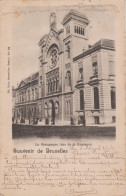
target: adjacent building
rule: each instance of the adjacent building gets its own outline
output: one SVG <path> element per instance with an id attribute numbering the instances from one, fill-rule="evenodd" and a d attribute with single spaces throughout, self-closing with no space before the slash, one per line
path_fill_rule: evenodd
<path id="1" fill-rule="evenodd" d="M 116 118 L 115 110 L 116 106 L 115 68 L 115 46 L 113 40 L 103 39 L 100 40 L 92 46 L 89 45 L 88 30 L 89 20 L 85 15 L 74 10 L 71 10 L 64 18 L 62 22 L 63 28 L 57 31 L 56 14 L 52 13 L 50 17 L 50 31 L 40 39 L 39 44 L 41 54 L 39 58 L 40 64 L 39 71 L 28 78 L 22 80 L 18 87 L 15 89 L 16 93 L 15 114 L 15 121 L 26 122 L 31 123 L 35 122 L 39 124 L 53 124 L 57 125 L 80 124 L 89 125 L 102 124 L 110 124 L 115 122 Z"/>

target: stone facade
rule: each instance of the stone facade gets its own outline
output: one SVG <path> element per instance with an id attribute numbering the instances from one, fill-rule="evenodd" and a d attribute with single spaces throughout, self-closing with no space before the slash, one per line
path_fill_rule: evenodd
<path id="1" fill-rule="evenodd" d="M 21 81 L 17 88 L 16 89 L 15 106 L 15 110 L 14 114 L 15 122 L 18 123 L 26 123 L 28 124 L 33 123 L 33 120 L 38 118 L 38 112 L 37 101 L 39 97 L 38 90 L 38 82 L 39 74 L 38 72 L 33 74 L 27 78 Z"/>
<path id="2" fill-rule="evenodd" d="M 56 19 L 55 13 L 52 13 L 50 17 L 50 31 L 40 39 L 39 44 L 41 54 L 39 58 L 40 64 L 38 72 L 30 77 L 31 79 L 22 80 L 16 91 L 15 115 L 15 119 L 20 119 L 20 122 L 23 122 L 32 119 L 31 122 L 38 122 L 38 124 L 53 124 L 57 125 L 80 124 L 88 125 L 101 124 L 110 124 L 115 122 L 115 110 L 116 106 L 115 95 L 115 73 L 114 69 L 115 59 L 114 61 L 115 50 L 114 41 L 105 39 L 102 39 L 92 46 L 89 46 L 88 39 L 88 32 L 87 27 L 90 22 L 86 16 L 72 9 L 64 18 L 62 22 L 63 29 L 57 30 Z"/>

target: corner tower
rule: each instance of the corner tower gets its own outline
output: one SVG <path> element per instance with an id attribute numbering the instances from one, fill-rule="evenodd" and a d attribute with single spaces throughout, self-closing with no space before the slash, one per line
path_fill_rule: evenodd
<path id="1" fill-rule="evenodd" d="M 88 31 L 87 27 L 90 21 L 88 19 L 86 15 L 77 11 L 73 10 L 71 10 L 64 18 L 62 23 L 65 29 L 65 37 L 64 41 L 65 45 L 70 39 L 71 43 L 71 57 L 73 58 L 78 55 L 82 53 L 83 51 L 88 49 Z"/>

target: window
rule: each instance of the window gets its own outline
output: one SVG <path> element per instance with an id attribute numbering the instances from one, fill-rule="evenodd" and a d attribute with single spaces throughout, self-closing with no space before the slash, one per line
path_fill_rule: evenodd
<path id="1" fill-rule="evenodd" d="M 98 73 L 98 69 L 97 62 L 93 62 L 92 66 L 93 64 L 93 75 L 97 75 Z"/>
<path id="2" fill-rule="evenodd" d="M 53 93 L 57 91 L 58 91 L 59 87 L 59 81 L 58 77 L 54 77 L 56 78 L 52 78 L 47 81 L 47 87 L 48 93 Z"/>
<path id="3" fill-rule="evenodd" d="M 69 34 L 70 32 L 70 26 L 67 26 L 66 29 L 66 34 Z"/>
<path id="4" fill-rule="evenodd" d="M 35 88 L 35 99 L 39 98 L 38 97 L 38 90 L 39 89 Z"/>
<path id="5" fill-rule="evenodd" d="M 115 73 L 115 66 L 114 68 L 115 59 L 114 54 L 110 52 L 109 55 L 109 73 L 110 75 L 114 75 Z"/>
<path id="6" fill-rule="evenodd" d="M 46 78 L 46 84 L 47 94 L 51 94 L 56 93 L 59 89 L 59 69 L 54 69 L 56 70 L 52 70 L 52 71 L 47 73 Z"/>
<path id="7" fill-rule="evenodd" d="M 116 116 L 112 116 L 112 123 L 115 123 L 116 121 Z"/>
<path id="8" fill-rule="evenodd" d="M 24 102 L 24 92 L 22 92 L 22 102 Z"/>
<path id="9" fill-rule="evenodd" d="M 34 100 L 34 89 L 32 89 L 32 100 Z"/>
<path id="10" fill-rule="evenodd" d="M 97 87 L 95 87 L 94 90 L 94 109 L 99 109 L 99 91 Z"/>
<path id="11" fill-rule="evenodd" d="M 112 109 L 116 109 L 116 92 L 114 91 L 116 91 L 115 88 L 116 87 L 111 87 L 111 107 Z"/>
<path id="12" fill-rule="evenodd" d="M 84 35 L 84 28 L 82 31 L 82 35 Z"/>
<path id="13" fill-rule="evenodd" d="M 84 28 L 78 27 L 79 26 L 74 26 L 74 32 L 77 34 L 84 35 Z"/>
<path id="14" fill-rule="evenodd" d="M 28 90 L 28 101 L 30 101 L 30 90 Z"/>
<path id="15" fill-rule="evenodd" d="M 70 116 L 70 101 L 68 101 L 70 100 L 66 101 L 66 118 L 69 118 Z"/>
<path id="16" fill-rule="evenodd" d="M 94 118 L 94 122 L 95 124 L 99 124 L 99 116 L 95 116 Z"/>
<path id="17" fill-rule="evenodd" d="M 67 58 L 70 58 L 70 47 L 69 43 L 66 47 L 66 50 Z"/>
<path id="18" fill-rule="evenodd" d="M 46 102 L 45 104 L 45 117 L 49 116 L 48 115 L 48 106 Z"/>
<path id="19" fill-rule="evenodd" d="M 52 68 L 56 66 L 58 57 L 58 53 L 56 49 L 52 51 L 51 54 L 51 63 L 52 65 L 51 66 Z"/>
<path id="20" fill-rule="evenodd" d="M 78 26 L 77 28 L 77 31 L 76 31 L 78 35 L 79 31 Z"/>
<path id="21" fill-rule="evenodd" d="M 66 76 L 66 84 L 67 86 L 71 86 L 71 75 L 70 71 L 67 71 Z"/>
<path id="22" fill-rule="evenodd" d="M 80 90 L 80 110 L 84 110 L 84 94 L 83 90 Z"/>
<path id="23" fill-rule="evenodd" d="M 82 80 L 83 80 L 83 67 L 79 68 L 79 79 Z"/>
<path id="24" fill-rule="evenodd" d="M 74 26 L 74 27 L 74 31 L 76 34 L 77 30 L 76 26 Z"/>
<path id="25" fill-rule="evenodd" d="M 57 101 L 55 104 L 55 111 L 56 117 L 58 115 L 59 111 L 59 103 Z"/>
<path id="26" fill-rule="evenodd" d="M 109 61 L 109 73 L 110 75 L 114 75 L 115 74 L 114 69 L 114 61 Z"/>

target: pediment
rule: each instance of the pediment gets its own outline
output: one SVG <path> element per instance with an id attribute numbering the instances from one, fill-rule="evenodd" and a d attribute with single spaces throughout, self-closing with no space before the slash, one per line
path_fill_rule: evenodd
<path id="1" fill-rule="evenodd" d="M 22 80 L 19 85 L 18 88 L 20 88 L 26 85 L 26 83 Z"/>

